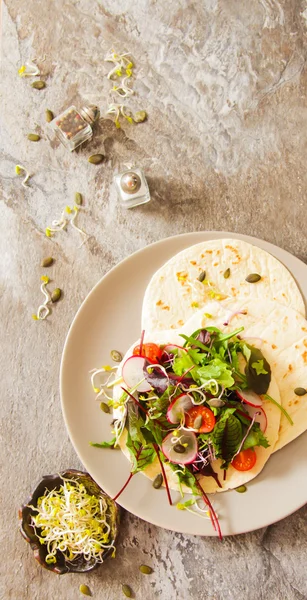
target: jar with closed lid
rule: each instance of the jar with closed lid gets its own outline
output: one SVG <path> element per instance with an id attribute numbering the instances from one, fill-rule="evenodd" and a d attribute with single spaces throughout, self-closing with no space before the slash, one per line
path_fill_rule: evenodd
<path id="1" fill-rule="evenodd" d="M 50 132 L 52 132 L 52 137 L 56 137 L 63 143 L 65 147 L 71 151 L 75 150 L 75 149 L 86 141 L 92 138 L 93 134 L 93 125 L 99 118 L 100 114 L 99 107 L 92 105 L 88 105 L 79 110 L 75 106 L 71 106 L 66 110 L 52 120 L 49 124 Z"/>

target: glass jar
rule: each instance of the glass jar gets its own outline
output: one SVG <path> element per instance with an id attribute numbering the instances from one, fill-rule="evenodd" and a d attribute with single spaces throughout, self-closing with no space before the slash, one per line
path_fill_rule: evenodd
<path id="1" fill-rule="evenodd" d="M 49 125 L 54 136 L 60 140 L 66 148 L 72 151 L 86 141 L 92 138 L 93 134 L 93 130 L 92 127 L 95 121 L 99 119 L 100 112 L 97 106 L 90 105 L 78 110 L 75 106 L 71 106 L 66 110 L 51 121 Z"/>
<path id="2" fill-rule="evenodd" d="M 120 203 L 124 208 L 131 208 L 146 203 L 150 201 L 150 194 L 147 182 L 143 171 L 139 168 L 134 167 L 126 171 L 115 175 L 114 179 Z"/>

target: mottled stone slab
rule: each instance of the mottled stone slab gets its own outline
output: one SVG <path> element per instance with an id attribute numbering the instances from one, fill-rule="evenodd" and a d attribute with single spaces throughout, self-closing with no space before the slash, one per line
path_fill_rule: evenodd
<path id="1" fill-rule="evenodd" d="M 269 240 L 306 260 L 306 133 L 307 129 L 306 64 L 307 3 L 303 0 L 241 0 L 199 0 L 195 1 L 129 0 L 31 2 L 7 0 L 3 4 L 2 101 L 0 239 L 2 378 L 0 456 L 4 474 L 0 496 L 1 542 L 1 572 L 0 597 L 6 600 L 76 600 L 80 583 L 88 583 L 95 599 L 116 600 L 121 597 L 121 583 L 129 583 L 138 599 L 257 600 L 301 600 L 307 597 L 305 558 L 307 546 L 306 508 L 267 529 L 219 541 L 177 534 L 150 525 L 126 513 L 116 559 L 88 576 L 68 575 L 59 577 L 42 570 L 33 560 L 30 550 L 18 533 L 17 508 L 41 475 L 69 467 L 81 467 L 67 434 L 61 414 L 58 381 L 60 359 L 66 333 L 80 303 L 100 277 L 124 257 L 152 242 L 177 233 L 218 229 L 250 234 Z M 136 126 L 125 122 L 116 130 L 111 116 L 100 122 L 93 141 L 72 155 L 59 145 L 50 143 L 46 135 L 45 108 L 58 113 L 71 104 L 97 103 L 104 115 L 111 99 L 104 56 L 109 48 L 130 51 L 136 64 L 135 95 L 127 103 L 134 110 L 146 109 L 149 121 Z M 153 195 L 151 204 L 126 212 L 119 207 L 112 181 L 113 173 L 128 163 L 143 166 Z M 56 261 L 50 272 L 54 285 L 64 289 L 64 300 L 55 306 L 49 322 L 35 323 L 31 318 L 42 298 L 39 290 L 42 258 L 51 254 Z M 80 214 L 79 223 L 91 236 L 81 249 L 78 232 L 66 230 L 49 241 L 43 231 L 72 201 L 77 190 L 85 196 L 85 211 Z M 27 79 L 18 78 L 18 68 L 31 57 L 37 57 L 47 87 L 43 91 L 33 90 Z M 25 190 L 14 172 L 15 164 L 23 164 L 34 174 Z M 97 167 L 86 162 L 89 155 L 101 152 L 107 157 L 104 163 Z M 152 576 L 141 575 L 137 568 L 142 562 L 154 568 Z M 28 132 L 38 132 L 43 139 L 34 144 L 27 140 Z"/>

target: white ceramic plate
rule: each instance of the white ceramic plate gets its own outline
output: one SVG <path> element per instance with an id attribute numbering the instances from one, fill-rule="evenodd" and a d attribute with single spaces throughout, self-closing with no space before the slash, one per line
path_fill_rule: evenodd
<path id="1" fill-rule="evenodd" d="M 226 238 L 240 239 L 259 246 L 272 254 L 287 266 L 299 284 L 303 295 L 307 299 L 307 265 L 285 251 L 269 243 L 247 236 L 225 232 L 201 232 L 180 235 L 157 242 L 133 254 L 110 271 L 94 288 L 83 303 L 76 316 L 69 331 L 63 353 L 61 367 L 61 395 L 63 415 L 71 440 L 80 459 L 93 478 L 111 497 L 115 496 L 129 476 L 129 463 L 120 451 L 94 448 L 89 445 L 90 441 L 100 442 L 111 438 L 110 423 L 112 416 L 106 415 L 101 411 L 90 384 L 89 370 L 110 363 L 110 351 L 115 348 L 123 353 L 140 336 L 142 299 L 147 285 L 153 273 L 172 256 L 186 247 L 210 239 Z M 306 452 L 307 434 L 303 434 L 293 442 L 272 456 L 259 476 L 249 483 L 247 493 L 242 494 L 232 491 L 214 496 L 213 501 L 219 516 L 222 531 L 224 535 L 238 534 L 269 525 L 291 514 L 307 502 L 307 461 Z M 123 507 L 146 521 L 178 532 L 208 536 L 214 535 L 211 522 L 169 506 L 164 488 L 153 490 L 151 481 L 141 474 L 136 474 L 118 501 Z M 178 494 L 172 492 L 174 504 L 179 500 Z"/>

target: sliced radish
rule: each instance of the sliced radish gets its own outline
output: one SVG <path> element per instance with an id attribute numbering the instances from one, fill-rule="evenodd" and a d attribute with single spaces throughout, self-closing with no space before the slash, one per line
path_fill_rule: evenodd
<path id="1" fill-rule="evenodd" d="M 183 393 L 175 398 L 171 403 L 167 411 L 167 418 L 170 423 L 175 424 L 179 423 L 183 417 L 185 412 L 194 406 L 193 405 L 191 398 L 188 394 Z"/>
<path id="2" fill-rule="evenodd" d="M 195 433 L 188 431 L 183 431 L 181 435 L 177 437 L 174 436 L 174 432 L 170 432 L 164 439 L 162 443 L 162 451 L 166 458 L 173 463 L 178 464 L 190 464 L 194 462 L 197 456 L 198 450 L 198 442 Z"/>
<path id="3" fill-rule="evenodd" d="M 263 402 L 259 395 L 250 390 L 245 390 L 241 392 L 241 391 L 236 390 L 236 393 L 238 397 L 239 397 L 241 401 L 251 406 L 256 407 L 261 407 Z"/>
<path id="4" fill-rule="evenodd" d="M 183 350 L 187 352 L 187 350 L 181 346 L 174 344 L 168 344 L 163 347 L 163 351 L 168 353 L 172 353 L 174 351 L 179 350 Z"/>
<path id="5" fill-rule="evenodd" d="M 136 356 L 136 355 L 128 358 L 123 365 L 122 370 L 122 376 L 124 381 L 128 388 L 134 388 L 136 386 L 136 391 L 141 392 L 147 392 L 151 390 L 151 386 L 145 378 L 144 373 L 145 362 L 149 360 L 141 356 Z"/>
<path id="6" fill-rule="evenodd" d="M 250 417 L 253 418 L 256 412 L 261 414 L 257 414 L 255 418 L 255 422 L 259 423 L 261 431 L 265 432 L 267 428 L 267 417 L 265 412 L 263 408 L 261 407 L 255 407 L 248 404 L 247 403 L 245 407 Z"/>

